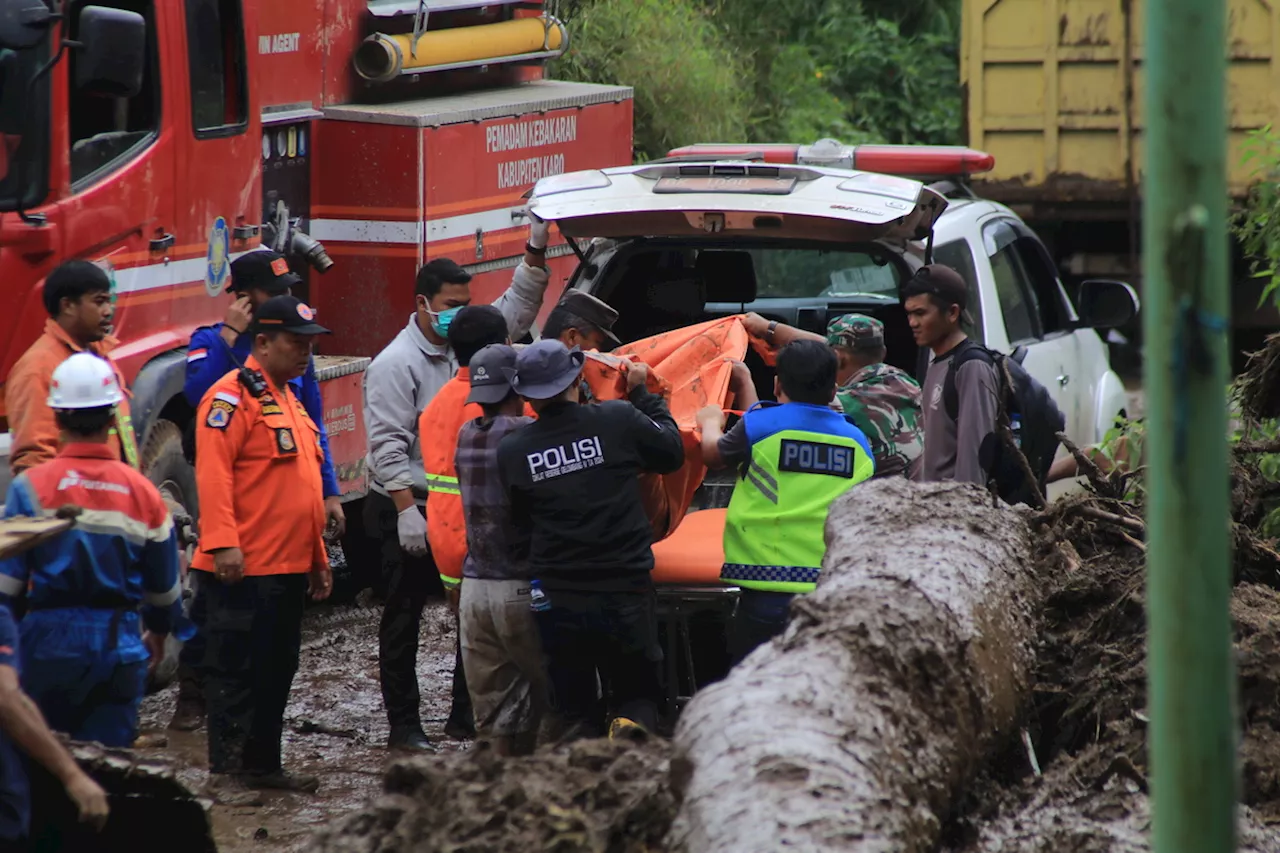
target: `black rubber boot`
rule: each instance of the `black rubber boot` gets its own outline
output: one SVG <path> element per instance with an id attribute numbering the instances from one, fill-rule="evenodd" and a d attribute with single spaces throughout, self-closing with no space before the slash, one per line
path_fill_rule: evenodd
<path id="1" fill-rule="evenodd" d="M 179 670 L 179 688 L 176 708 L 168 727 L 177 731 L 195 731 L 204 724 L 206 716 L 205 702 L 200 683 L 190 668 L 183 666 Z"/>
<path id="2" fill-rule="evenodd" d="M 388 741 L 388 748 L 402 751 L 433 753 L 437 750 L 420 728 L 416 726 L 398 726 L 392 728 Z"/>

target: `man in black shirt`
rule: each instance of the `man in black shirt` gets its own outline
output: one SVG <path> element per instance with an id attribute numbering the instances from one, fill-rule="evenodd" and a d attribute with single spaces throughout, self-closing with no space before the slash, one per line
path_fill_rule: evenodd
<path id="1" fill-rule="evenodd" d="M 651 573 L 653 565 L 651 524 L 644 511 L 638 479 L 640 472 L 671 473 L 685 462 L 684 444 L 664 399 L 645 390 L 647 366 L 633 363 L 628 373 L 629 401 L 616 400 L 583 407 L 578 402 L 584 354 L 555 340 L 544 340 L 522 350 L 510 375 L 513 388 L 533 406 L 539 420 L 503 439 L 498 450 L 500 477 L 509 494 L 513 525 L 525 534 L 515 539 L 529 541 L 529 567 L 545 593 L 548 606 L 537 613 L 548 666 L 552 707 L 563 724 L 582 737 L 604 734 L 605 707 L 597 693 L 597 672 L 615 718 L 608 731 L 613 735 L 638 725 L 652 731 L 657 723 L 658 669 L 661 660 Z"/>

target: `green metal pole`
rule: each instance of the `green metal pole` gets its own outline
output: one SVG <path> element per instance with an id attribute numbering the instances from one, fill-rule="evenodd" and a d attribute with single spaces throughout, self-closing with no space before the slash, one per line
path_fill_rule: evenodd
<path id="1" fill-rule="evenodd" d="M 1235 849 L 1235 770 L 1234 687 L 1229 599 L 1231 585 L 1226 387 L 1229 377 L 1225 75 L 1226 0 L 1146 0 L 1145 37 L 1144 321 L 1147 409 L 1148 587 L 1150 742 L 1155 853 L 1226 853 Z"/>

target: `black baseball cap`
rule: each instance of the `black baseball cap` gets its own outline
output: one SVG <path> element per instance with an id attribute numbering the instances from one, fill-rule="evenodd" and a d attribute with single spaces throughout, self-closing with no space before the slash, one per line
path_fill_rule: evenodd
<path id="1" fill-rule="evenodd" d="M 511 382 L 504 368 L 514 371 L 518 354 L 512 347 L 504 344 L 491 344 L 481 349 L 469 360 L 469 375 L 471 391 L 465 402 L 486 405 L 495 405 L 504 401 L 510 393 L 512 388 Z"/>
<path id="2" fill-rule="evenodd" d="M 517 355 L 514 369 L 506 367 L 503 371 L 516 391 L 523 397 L 534 400 L 549 400 L 570 387 L 580 374 L 585 360 L 585 355 L 576 346 L 571 350 L 558 340 L 548 339 L 539 341 L 524 348 Z"/>
<path id="3" fill-rule="evenodd" d="M 953 268 L 944 264 L 933 263 L 920 267 L 903 286 L 904 292 L 909 288 L 911 292 L 935 294 L 948 303 L 958 305 L 963 319 L 972 325 L 972 318 L 967 309 L 969 288 L 963 277 Z"/>
<path id="4" fill-rule="evenodd" d="M 590 324 L 601 332 L 615 345 L 620 345 L 622 341 L 613 333 L 612 328 L 619 316 L 618 311 L 602 300 L 581 290 L 574 289 L 566 291 L 559 302 L 559 306 Z"/>
<path id="5" fill-rule="evenodd" d="M 230 264 L 230 279 L 226 287 L 226 292 L 242 292 L 257 288 L 269 294 L 281 294 L 286 290 L 302 282 L 301 277 L 291 271 L 285 258 L 277 253 L 269 250 L 257 250 L 246 253 Z"/>
<path id="6" fill-rule="evenodd" d="M 280 295 L 272 297 L 263 303 L 254 314 L 254 327 L 259 332 L 271 329 L 280 329 L 300 335 L 310 335 L 329 334 L 330 330 L 314 322 L 315 313 L 312 308 L 292 295 Z"/>

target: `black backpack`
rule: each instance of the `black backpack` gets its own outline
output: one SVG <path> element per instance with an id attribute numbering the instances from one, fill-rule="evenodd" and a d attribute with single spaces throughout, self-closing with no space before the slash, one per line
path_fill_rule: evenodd
<path id="1" fill-rule="evenodd" d="M 1047 476 L 1060 443 L 1056 434 L 1065 429 L 1065 417 L 1046 388 L 1029 374 L 1020 363 L 1026 352 L 1020 348 L 1013 356 L 1006 356 L 970 340 L 960 346 L 951 356 L 951 366 L 944 381 L 943 402 L 948 416 L 955 421 L 960 406 L 954 377 L 962 364 L 972 360 L 983 361 L 995 367 L 1004 411 L 1000 422 L 1010 426 L 1036 478 L 1040 496 L 1045 494 Z M 1024 503 L 1035 506 L 1035 493 L 1020 462 L 1008 450 L 998 431 L 986 437 L 980 451 L 980 460 L 1002 499 L 1011 504 Z"/>

